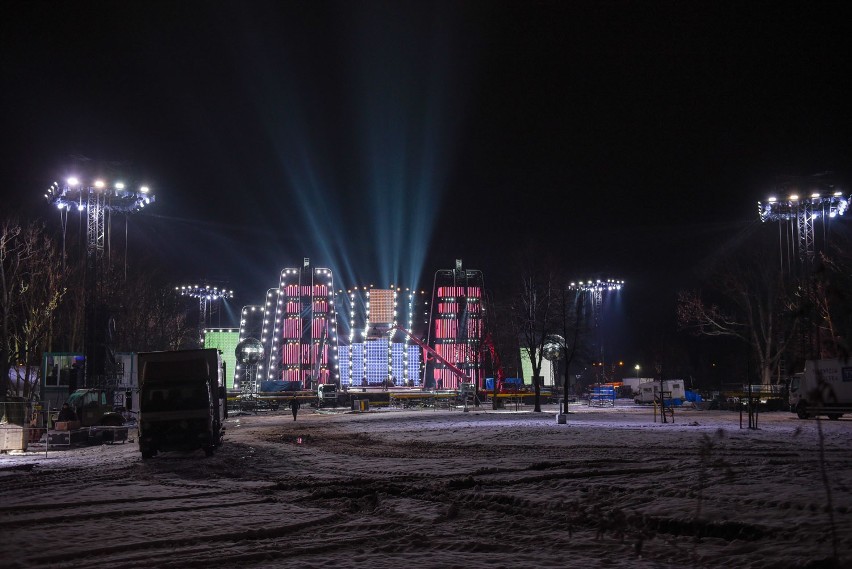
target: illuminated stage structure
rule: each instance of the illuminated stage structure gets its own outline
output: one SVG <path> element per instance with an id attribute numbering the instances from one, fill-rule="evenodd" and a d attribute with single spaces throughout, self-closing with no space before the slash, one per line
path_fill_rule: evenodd
<path id="1" fill-rule="evenodd" d="M 268 289 L 264 305 L 247 305 L 242 308 L 239 332 L 239 345 L 256 338 L 262 348 L 263 358 L 249 366 L 237 361 L 232 385 L 245 396 L 266 395 L 276 391 L 315 391 L 318 384 L 334 383 L 345 389 L 372 388 L 458 389 L 463 382 L 471 381 L 484 388 L 480 348 L 482 341 L 482 275 L 480 271 L 463 270 L 459 260 L 455 269 L 436 272 L 431 307 L 425 292 L 401 287 L 377 288 L 371 285 L 335 292 L 333 275 L 330 269 L 313 267 L 306 257 L 302 267 L 281 270 L 279 287 Z M 338 324 L 344 331 L 338 335 Z"/>
<path id="2" fill-rule="evenodd" d="M 281 271 L 278 289 L 269 289 L 262 311 L 257 305 L 244 307 L 241 315 L 240 342 L 255 336 L 258 326 L 265 359 L 257 363 L 256 379 L 246 381 L 246 368 L 238 367 L 234 384 L 246 394 L 272 390 L 263 388 L 264 382 L 276 382 L 276 390 L 296 391 L 315 390 L 319 383 L 339 383 L 337 356 L 337 328 L 334 304 L 334 284 L 331 269 L 312 267 L 309 259 L 305 257 L 302 268 L 288 268 Z"/>
<path id="3" fill-rule="evenodd" d="M 593 317 L 593 323 L 597 345 L 598 362 L 601 373 L 600 382 L 608 381 L 605 365 L 607 355 L 605 349 L 603 326 L 601 325 L 603 309 L 603 300 L 604 296 L 620 291 L 625 285 L 625 281 L 612 279 L 603 280 L 599 279 L 584 281 L 572 282 L 569 287 L 572 290 L 576 290 L 586 294 L 589 299 Z"/>
<path id="4" fill-rule="evenodd" d="M 424 375 L 424 389 L 459 389 L 462 382 L 471 382 L 480 390 L 485 390 L 485 381 L 482 364 L 481 349 L 483 338 L 483 311 L 482 300 L 484 281 L 481 271 L 464 269 L 459 258 L 454 269 L 436 270 L 433 283 L 429 335 L 427 343 L 444 359 L 467 376 L 462 377 L 449 365 L 434 358 L 427 358 Z"/>
<path id="5" fill-rule="evenodd" d="M 412 343 L 406 334 L 400 343 L 398 332 L 400 327 L 416 335 L 425 328 L 425 303 L 422 293 L 408 289 L 395 288 L 381 289 L 367 286 L 351 288 L 346 296 L 340 295 L 337 301 L 343 305 L 338 312 L 344 318 L 348 317 L 348 337 L 339 347 L 341 385 L 351 387 L 420 387 L 422 382 L 421 375 L 421 349 Z M 406 315 L 405 321 L 400 322 L 397 317 L 403 311 Z M 405 311 L 399 309 L 401 303 Z"/>
<path id="6" fill-rule="evenodd" d="M 87 235 L 85 285 L 84 346 L 85 360 L 83 386 L 105 386 L 119 375 L 123 375 L 123 370 L 117 369 L 108 331 L 111 327 L 111 317 L 108 307 L 103 304 L 104 249 L 108 248 L 112 213 L 121 213 L 128 215 L 139 211 L 156 199 L 147 186 L 141 186 L 136 190 L 129 189 L 121 180 L 110 184 L 100 178 L 87 182 L 70 176 L 63 185 L 55 181 L 46 191 L 45 198 L 59 209 L 63 240 L 62 261 L 64 266 L 66 257 L 65 242 L 69 212 L 73 209 L 86 216 Z M 125 248 L 127 241 L 125 224 Z"/>

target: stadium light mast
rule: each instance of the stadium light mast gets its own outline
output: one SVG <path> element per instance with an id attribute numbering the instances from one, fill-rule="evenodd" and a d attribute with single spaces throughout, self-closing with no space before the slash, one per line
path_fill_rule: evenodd
<path id="1" fill-rule="evenodd" d="M 595 334 L 598 340 L 599 359 L 603 377 L 605 376 L 604 361 L 605 356 L 604 349 L 602 331 L 600 324 L 601 320 L 603 296 L 621 290 L 625 285 L 625 281 L 616 279 L 591 279 L 587 281 L 579 281 L 570 283 L 569 289 L 578 291 L 588 295 L 591 301 Z"/>
<path id="2" fill-rule="evenodd" d="M 199 316 L 198 323 L 199 343 L 203 342 L 203 334 L 204 330 L 209 324 L 208 320 L 212 315 L 214 303 L 221 299 L 228 299 L 233 298 L 233 290 L 221 289 L 217 287 L 212 287 L 208 285 L 188 285 L 174 288 L 181 296 L 185 296 L 197 299 L 199 304 Z"/>
<path id="3" fill-rule="evenodd" d="M 815 244 L 814 223 L 817 219 L 828 223 L 833 219 L 844 215 L 848 209 L 852 195 L 845 195 L 829 181 L 818 176 L 791 179 L 777 188 L 786 195 L 782 198 L 772 194 L 765 202 L 758 202 L 759 217 L 762 222 L 777 221 L 782 225 L 787 225 L 789 229 L 788 236 L 791 245 L 795 250 L 795 255 L 789 255 L 788 268 L 792 273 L 792 256 L 799 260 L 799 267 L 803 275 L 807 274 L 812 265 L 816 250 Z M 784 261 L 784 237 L 782 232 L 780 239 L 782 269 Z"/>
<path id="4" fill-rule="evenodd" d="M 65 234 L 69 212 L 74 208 L 82 216 L 85 211 L 87 222 L 85 289 L 84 345 L 85 362 L 84 375 L 85 385 L 103 384 L 109 365 L 114 364 L 108 340 L 109 315 L 101 303 L 103 260 L 107 228 L 112 213 L 132 214 L 139 211 L 156 199 L 147 186 L 131 189 L 121 180 L 109 182 L 101 178 L 84 180 L 71 175 L 64 183 L 53 182 L 44 195 L 48 202 L 59 210 L 63 236 L 62 261 L 65 265 Z"/>
<path id="5" fill-rule="evenodd" d="M 771 196 L 764 202 L 758 202 L 758 211 L 761 222 L 774 221 L 779 222 L 779 242 L 781 269 L 784 270 L 785 252 L 787 257 L 787 269 L 790 274 L 798 273 L 801 287 L 811 294 L 814 259 L 818 248 L 814 230 L 814 221 L 823 220 L 824 236 L 828 231 L 828 226 L 833 219 L 843 216 L 848 209 L 852 195 L 846 195 L 826 174 L 797 178 L 788 178 L 777 189 L 785 197 Z M 807 318 L 802 337 L 803 349 L 806 357 L 813 357 L 821 352 L 818 327 L 815 343 L 812 324 L 817 321 L 814 314 Z M 794 272 L 794 258 L 798 261 Z"/>

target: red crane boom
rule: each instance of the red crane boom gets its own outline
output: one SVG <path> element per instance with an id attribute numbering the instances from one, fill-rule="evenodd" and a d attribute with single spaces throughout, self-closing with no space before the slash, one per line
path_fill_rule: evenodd
<path id="1" fill-rule="evenodd" d="M 445 365 L 465 383 L 470 383 L 471 381 L 469 377 L 459 368 L 444 358 L 433 349 L 419 339 L 410 332 L 400 326 L 394 326 L 393 329 L 400 331 L 407 335 L 410 339 L 424 350 L 430 354 L 436 359 Z"/>

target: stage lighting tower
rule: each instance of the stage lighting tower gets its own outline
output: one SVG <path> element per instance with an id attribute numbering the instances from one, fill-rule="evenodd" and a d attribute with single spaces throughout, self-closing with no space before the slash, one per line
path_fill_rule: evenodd
<path id="1" fill-rule="evenodd" d="M 852 195 L 846 194 L 826 174 L 797 178 L 787 178 L 776 190 L 785 197 L 771 196 L 764 202 L 758 202 L 759 216 L 762 222 L 779 221 L 779 242 L 781 269 L 785 269 L 785 255 L 787 259 L 787 272 L 798 275 L 799 285 L 807 295 L 812 294 L 812 274 L 814 259 L 818 246 L 814 230 L 814 221 L 821 220 L 825 228 L 822 235 L 827 236 L 830 222 L 844 215 L 848 209 Z M 812 314 L 804 316 L 801 336 L 803 352 L 809 356 L 820 353 L 819 328 L 814 323 L 818 321 L 819 316 Z M 798 260 L 795 272 L 793 258 Z"/>
<path id="2" fill-rule="evenodd" d="M 803 274 L 807 273 L 812 264 L 815 254 L 814 221 L 821 220 L 826 223 L 845 214 L 849 207 L 851 196 L 845 194 L 831 182 L 819 176 L 789 179 L 777 189 L 787 195 L 783 197 L 772 195 L 764 202 L 758 202 L 759 217 L 762 222 L 775 221 L 789 224 L 789 236 L 794 237 L 790 240 L 795 248 L 800 268 Z M 783 263 L 783 236 L 782 238 L 782 265 Z M 788 265 L 792 270 L 792 261 Z"/>
<path id="3" fill-rule="evenodd" d="M 221 299 L 228 299 L 233 298 L 233 290 L 221 289 L 215 286 L 203 285 L 188 285 L 174 288 L 181 296 L 185 296 L 197 299 L 199 303 L 199 318 L 198 322 L 199 342 L 203 336 L 203 331 L 209 325 L 208 318 L 212 315 L 214 303 Z"/>
<path id="4" fill-rule="evenodd" d="M 604 359 L 604 349 L 601 325 L 602 302 L 604 294 L 609 294 L 621 290 L 625 285 L 625 281 L 616 279 L 589 279 L 591 280 L 574 282 L 570 283 L 569 289 L 578 291 L 585 294 L 589 297 L 592 309 L 595 334 L 598 340 L 599 358 L 602 372 L 605 376 L 605 371 L 603 367 Z"/>
<path id="5" fill-rule="evenodd" d="M 105 308 L 101 305 L 102 261 L 106 239 L 106 226 L 112 213 L 132 214 L 141 210 L 156 199 L 147 186 L 131 189 L 122 181 L 118 180 L 109 182 L 103 179 L 84 180 L 73 176 L 66 179 L 64 183 L 54 182 L 44 194 L 49 203 L 56 206 L 59 211 L 63 232 L 63 244 L 62 259 L 65 264 L 65 232 L 69 212 L 74 208 L 82 216 L 84 211 L 87 219 L 87 239 L 85 285 L 84 350 L 86 363 L 84 371 L 85 385 L 102 384 L 108 370 L 110 348 L 107 344 L 106 333 L 109 317 Z"/>

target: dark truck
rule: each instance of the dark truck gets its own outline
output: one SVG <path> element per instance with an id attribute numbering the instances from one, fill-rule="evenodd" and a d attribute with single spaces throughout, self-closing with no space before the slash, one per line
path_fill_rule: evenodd
<path id="1" fill-rule="evenodd" d="M 217 349 L 185 350 L 138 353 L 140 396 L 139 427 L 139 447 L 143 458 L 147 459 L 162 451 L 202 449 L 210 457 L 222 442 L 224 433 L 224 420 L 227 416 L 225 382 L 225 369 L 220 353 Z"/>

